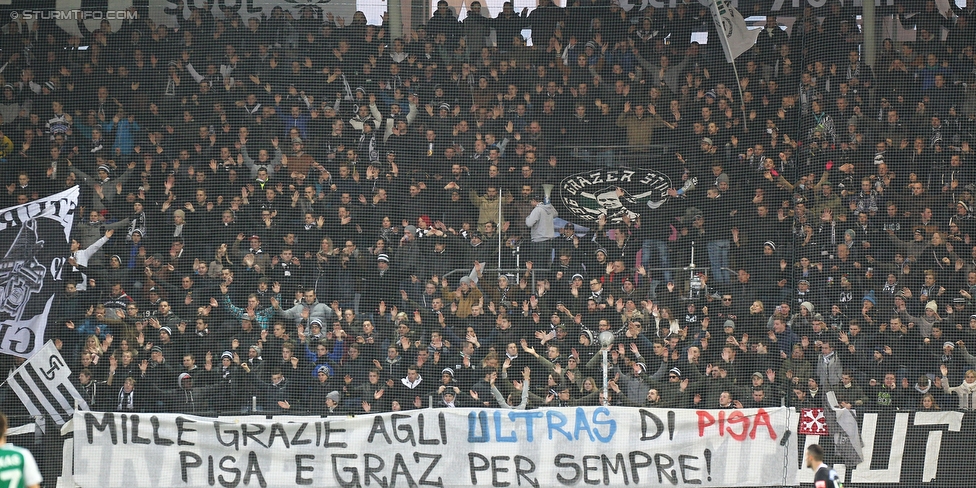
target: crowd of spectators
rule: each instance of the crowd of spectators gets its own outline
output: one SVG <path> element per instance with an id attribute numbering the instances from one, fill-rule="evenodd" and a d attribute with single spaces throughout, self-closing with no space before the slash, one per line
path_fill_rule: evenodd
<path id="1" fill-rule="evenodd" d="M 94 409 L 127 411 L 312 413 L 325 415 L 458 406 L 529 408 L 597 404 L 710 408 L 822 405 L 824 393 L 833 390 L 844 407 L 868 410 L 974 408 L 976 360 L 965 347 L 976 342 L 975 142 L 976 136 L 976 1 L 941 16 L 932 0 L 894 16 L 903 26 L 915 25 L 915 40 L 884 39 L 872 68 L 864 62 L 857 13 L 837 4 L 798 11 L 789 31 L 770 15 L 755 47 L 737 60 L 739 82 L 724 59 L 708 10 L 694 2 L 671 9 L 624 9 L 606 0 L 575 0 L 564 9 L 542 0 L 536 9 L 484 15 L 478 2 L 470 2 L 463 20 L 442 0 L 427 23 L 394 40 L 387 25 L 368 25 L 361 12 L 348 20 L 308 8 L 294 14 L 277 7 L 267 18 L 215 17 L 209 9 L 184 7 L 178 28 L 155 24 L 144 15 L 72 37 L 53 25 L 12 21 L 2 31 L 0 156 L 7 200 L 12 206 L 80 184 L 70 261 L 46 331 L 70 363 L 78 387 Z M 604 167 L 652 167 L 673 181 L 657 208 L 551 227 L 554 214 L 573 215 L 542 190 L 570 175 Z M 609 396 L 602 393 L 599 334 L 611 331 Z M 8 390 L 3 397 L 9 414 L 18 401 Z M 683 270 L 697 244 L 695 273 Z M 707 45 L 691 41 L 699 30 L 709 34 Z"/>

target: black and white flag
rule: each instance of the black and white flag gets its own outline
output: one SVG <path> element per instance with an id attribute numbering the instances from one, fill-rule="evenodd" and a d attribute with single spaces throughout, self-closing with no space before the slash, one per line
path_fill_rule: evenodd
<path id="1" fill-rule="evenodd" d="M 742 16 L 732 4 L 730 0 L 713 0 L 710 8 L 727 62 L 732 63 L 736 58 L 750 49 L 756 44 L 760 29 L 750 30 Z"/>
<path id="2" fill-rule="evenodd" d="M 71 372 L 52 341 L 48 341 L 40 350 L 7 377 L 8 384 L 21 400 L 33 416 L 46 415 L 52 417 L 57 425 L 63 425 L 74 413 L 76 403 L 79 410 L 89 410 L 88 404 L 70 381 Z"/>
<path id="3" fill-rule="evenodd" d="M 79 188 L 77 187 L 24 204 L 0 210 L 0 353 L 30 359 L 43 345 L 47 320 L 58 290 L 63 288 L 61 275 L 70 252 L 70 234 L 79 197 Z"/>
<path id="4" fill-rule="evenodd" d="M 825 407 L 824 412 L 829 432 L 833 437 L 835 454 L 848 466 L 856 466 L 864 460 L 863 447 L 856 416 L 853 411 L 839 405 L 834 391 L 828 391 L 825 397 Z"/>

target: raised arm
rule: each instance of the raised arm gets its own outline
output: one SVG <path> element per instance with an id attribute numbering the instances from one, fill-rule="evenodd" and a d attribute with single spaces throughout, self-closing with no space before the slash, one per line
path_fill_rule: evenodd
<path id="1" fill-rule="evenodd" d="M 513 407 L 508 404 L 505 398 L 501 392 L 497 388 L 493 381 L 490 387 L 491 392 L 496 401 L 502 409 L 512 409 Z"/>
<path id="2" fill-rule="evenodd" d="M 375 102 L 376 101 L 371 100 L 368 106 L 371 114 L 375 120 L 376 128 L 379 129 L 379 125 L 383 118 Z"/>
<path id="3" fill-rule="evenodd" d="M 419 113 L 419 110 L 416 104 L 410 102 L 406 119 L 408 125 L 413 123 Z"/>
<path id="4" fill-rule="evenodd" d="M 252 173 L 256 172 L 257 168 L 254 161 L 250 156 L 248 152 L 246 144 L 241 144 L 241 154 L 243 163 Z"/>
<path id="5" fill-rule="evenodd" d="M 530 390 L 529 385 L 530 381 L 528 377 L 526 376 L 523 382 L 523 385 L 521 393 L 521 398 L 520 405 L 515 408 L 519 410 L 523 410 L 527 408 L 529 397 Z"/>

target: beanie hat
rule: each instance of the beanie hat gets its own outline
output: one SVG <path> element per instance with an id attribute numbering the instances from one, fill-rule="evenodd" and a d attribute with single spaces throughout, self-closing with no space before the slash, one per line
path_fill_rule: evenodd
<path id="1" fill-rule="evenodd" d="M 583 329 L 580 333 L 580 336 L 586 336 L 589 341 L 591 345 L 594 341 L 594 336 L 593 332 L 587 329 Z"/>
<path id="2" fill-rule="evenodd" d="M 316 369 L 316 374 L 323 372 L 330 377 L 334 376 L 333 375 L 333 371 L 332 368 L 328 365 L 327 364 L 323 364 Z"/>

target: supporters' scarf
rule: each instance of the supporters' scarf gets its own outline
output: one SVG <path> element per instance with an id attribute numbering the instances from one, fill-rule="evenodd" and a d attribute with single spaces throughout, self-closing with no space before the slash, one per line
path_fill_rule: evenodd
<path id="1" fill-rule="evenodd" d="M 505 302 L 509 301 L 508 298 L 508 291 L 510 290 L 510 286 L 505 288 L 499 288 L 500 297 L 500 301 Z"/>
<path id="2" fill-rule="evenodd" d="M 135 410 L 134 405 L 134 391 L 126 393 L 124 388 L 120 388 L 119 397 L 118 410 L 123 411 L 130 411 Z"/>
<path id="3" fill-rule="evenodd" d="M 834 352 L 831 352 L 831 353 L 823 357 L 824 364 L 829 364 L 831 360 L 832 360 L 834 356 Z"/>
<path id="4" fill-rule="evenodd" d="M 976 382 L 969 382 L 963 381 L 957 388 L 962 390 L 966 393 L 970 395 L 976 393 Z"/>
<path id="5" fill-rule="evenodd" d="M 360 135 L 359 149 L 360 153 L 364 153 L 368 154 L 370 162 L 379 161 L 379 153 L 376 139 L 375 132 L 371 132 L 367 139 L 367 133 L 365 131 Z"/>
<path id="6" fill-rule="evenodd" d="M 353 100 L 353 95 L 351 87 L 347 79 L 344 74 L 340 74 L 340 78 L 341 78 L 345 94 L 345 100 Z"/>
<path id="7" fill-rule="evenodd" d="M 144 211 L 137 214 L 132 218 L 127 236 L 130 241 L 134 232 L 139 231 L 144 237 L 147 233 L 147 221 L 145 212 Z"/>
<path id="8" fill-rule="evenodd" d="M 418 374 L 417 380 L 411 382 L 406 378 L 401 378 L 401 383 L 409 389 L 416 389 L 420 385 L 422 381 L 422 377 Z"/>
<path id="9" fill-rule="evenodd" d="M 388 89 L 393 91 L 404 86 L 402 79 L 400 75 L 392 75 L 388 83 Z"/>

